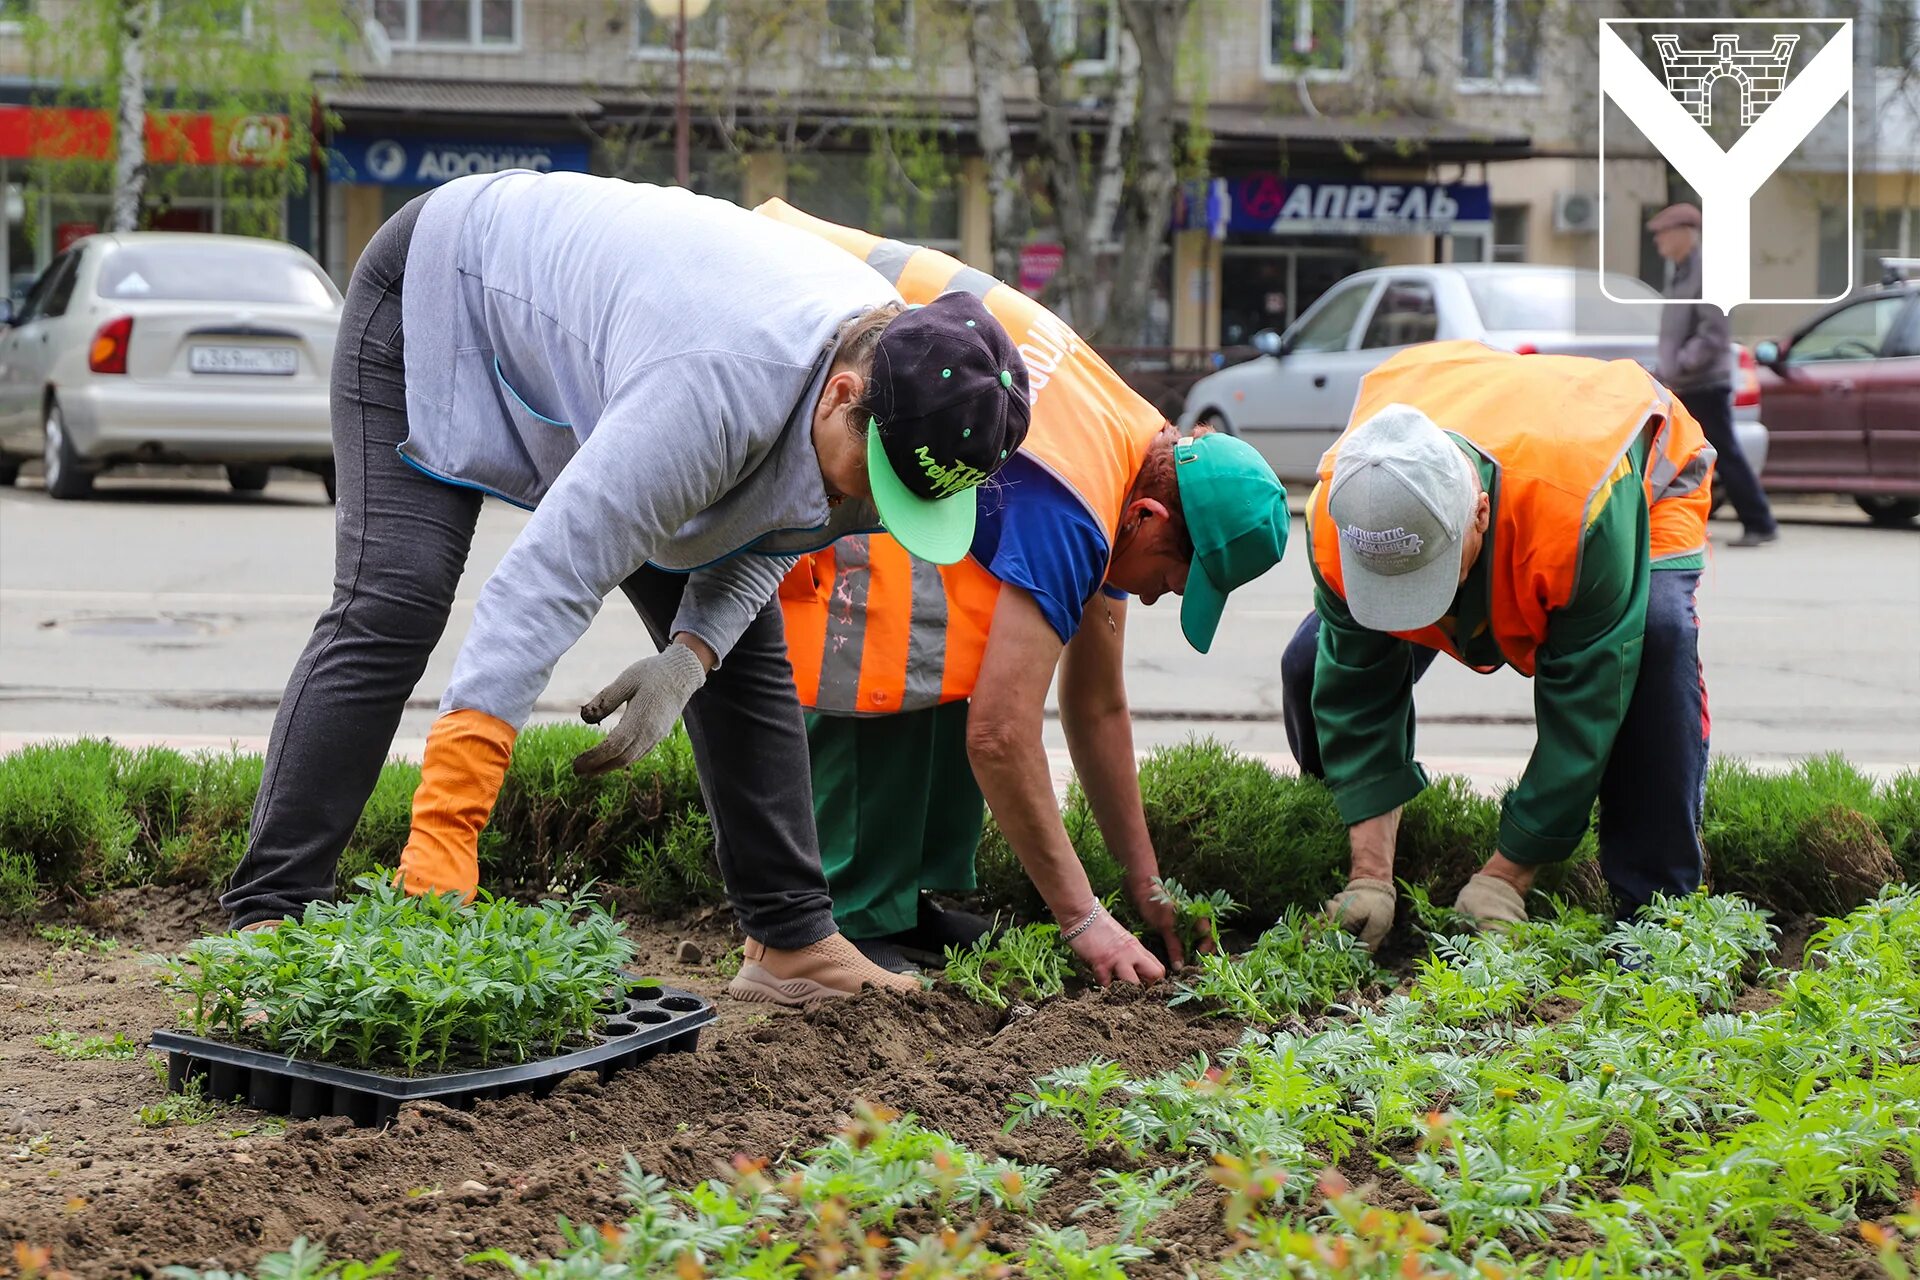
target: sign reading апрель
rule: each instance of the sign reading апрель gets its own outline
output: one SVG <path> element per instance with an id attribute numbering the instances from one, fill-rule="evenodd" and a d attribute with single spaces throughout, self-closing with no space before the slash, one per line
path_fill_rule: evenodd
<path id="1" fill-rule="evenodd" d="M 329 171 L 332 182 L 428 187 L 466 176 L 521 169 L 543 172 L 587 172 L 590 152 L 585 142 L 571 141 L 552 142 L 492 141 L 374 135 L 337 138 L 329 149 Z"/>
<path id="2" fill-rule="evenodd" d="M 1489 187 L 1481 184 L 1405 182 L 1347 179 L 1294 179 L 1269 172 L 1235 178 L 1189 183 L 1175 215 L 1181 229 L 1205 228 L 1209 197 L 1226 202 L 1223 231 L 1240 233 L 1350 235 L 1443 234 L 1463 223 L 1485 223 L 1492 217 Z"/>

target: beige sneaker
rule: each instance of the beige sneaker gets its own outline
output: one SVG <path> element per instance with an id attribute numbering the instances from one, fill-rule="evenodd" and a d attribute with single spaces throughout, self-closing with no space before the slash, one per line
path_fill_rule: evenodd
<path id="1" fill-rule="evenodd" d="M 913 975 L 891 973 L 866 959 L 843 935 L 836 933 L 798 950 L 775 950 L 752 938 L 745 943 L 742 967 L 727 989 L 735 999 L 796 1006 L 857 995 L 866 985 L 897 992 L 919 991 L 921 984 Z"/>

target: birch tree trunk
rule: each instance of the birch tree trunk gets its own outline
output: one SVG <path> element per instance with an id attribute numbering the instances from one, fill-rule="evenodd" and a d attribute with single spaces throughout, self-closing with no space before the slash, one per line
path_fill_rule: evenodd
<path id="1" fill-rule="evenodd" d="M 1120 17 L 1139 48 L 1139 102 L 1135 141 L 1135 159 L 1121 214 L 1120 249 L 1104 319 L 1098 330 L 1103 341 L 1123 345 L 1137 344 L 1146 319 L 1160 259 L 1166 248 L 1176 177 L 1174 146 L 1176 80 L 1180 43 L 1192 0 L 1119 0 Z"/>
<path id="2" fill-rule="evenodd" d="M 1098 267 L 1089 221 L 1088 196 L 1082 183 L 1080 150 L 1069 109 L 1062 68 L 1049 17 L 1041 0 L 1015 0 L 1017 14 L 1026 36 L 1036 80 L 1041 148 L 1063 252 L 1062 266 L 1055 278 L 1056 298 L 1063 298 L 1068 321 L 1085 333 L 1099 318 L 1095 295 Z"/>
<path id="3" fill-rule="evenodd" d="M 1005 81 L 1012 60 L 997 0 L 974 0 L 967 39 L 976 101 L 979 141 L 985 158 L 989 196 L 993 275 L 1017 287 L 1020 253 L 1017 198 L 1019 193 L 1011 133 L 1005 98 Z"/>
<path id="4" fill-rule="evenodd" d="M 147 173 L 145 43 L 150 0 L 121 0 L 119 16 L 119 65 L 117 110 L 115 126 L 116 152 L 112 204 L 108 229 L 116 233 L 137 230 Z"/>

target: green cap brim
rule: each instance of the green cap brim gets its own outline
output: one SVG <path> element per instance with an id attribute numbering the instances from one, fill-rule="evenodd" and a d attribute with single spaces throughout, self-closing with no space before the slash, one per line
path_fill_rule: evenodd
<path id="1" fill-rule="evenodd" d="M 976 496 L 971 488 L 942 499 L 925 499 L 911 492 L 898 477 L 888 459 L 877 425 L 870 425 L 867 438 L 867 464 L 872 497 L 884 526 L 912 555 L 939 565 L 955 564 L 968 554 L 974 537 L 976 520 Z"/>
<path id="2" fill-rule="evenodd" d="M 1227 593 L 1219 588 L 1205 572 L 1197 556 L 1192 563 L 1182 597 L 1181 622 L 1183 632 L 1189 644 L 1198 652 L 1204 654 L 1209 651 L 1227 602 Z"/>

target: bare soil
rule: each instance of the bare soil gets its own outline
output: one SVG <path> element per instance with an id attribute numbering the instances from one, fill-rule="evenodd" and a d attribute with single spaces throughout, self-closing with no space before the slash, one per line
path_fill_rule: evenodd
<path id="1" fill-rule="evenodd" d="M 1012 1017 L 945 993 L 869 996 L 803 1013 L 720 1001 L 720 1017 L 694 1054 L 660 1057 L 604 1084 L 578 1073 L 545 1100 L 507 1099 L 464 1112 L 429 1103 L 410 1106 L 388 1130 L 355 1129 L 342 1119 L 290 1123 L 235 1105 L 197 1126 L 143 1127 L 138 1111 L 163 1097 L 148 1060 L 67 1060 L 36 1043 L 49 1030 L 143 1038 L 176 1021 L 141 954 L 175 949 L 224 921 L 204 891 L 122 892 L 84 909 L 86 923 L 121 946 L 104 954 L 62 948 L 27 925 L 0 925 L 0 1260 L 15 1240 L 45 1247 L 76 1280 L 149 1275 L 168 1264 L 244 1268 L 303 1234 L 345 1257 L 401 1250 L 405 1275 L 447 1278 L 505 1274 L 462 1261 L 473 1250 L 498 1246 L 526 1255 L 560 1247 L 556 1217 L 591 1223 L 623 1217 L 617 1177 L 626 1154 L 679 1186 L 724 1173 L 736 1155 L 775 1158 L 805 1150 L 843 1126 L 858 1099 L 893 1106 L 984 1151 L 1061 1169 L 1044 1215 L 1062 1221 L 1114 1153 L 1085 1153 L 1076 1135 L 1050 1125 L 1003 1133 L 1009 1099 L 1039 1073 L 1101 1055 L 1147 1073 L 1235 1042 L 1239 1026 L 1166 1007 L 1167 991 L 1083 991 Z M 726 981 L 714 962 L 737 944 L 726 919 L 709 912 L 669 925 L 635 922 L 639 970 L 718 998 Z M 1174 1277 L 1202 1268 L 1226 1246 L 1216 1195 L 1199 1193 L 1157 1225 L 1169 1245 L 1134 1275 Z M 1857 1238 L 1806 1234 L 1775 1273 L 1784 1276 L 1864 1276 L 1872 1258 Z M 1420 1194 L 1397 1177 L 1355 1167 L 1352 1180 L 1397 1206 L 1420 1207 Z M 703 953 L 697 967 L 676 959 L 687 940 Z"/>

